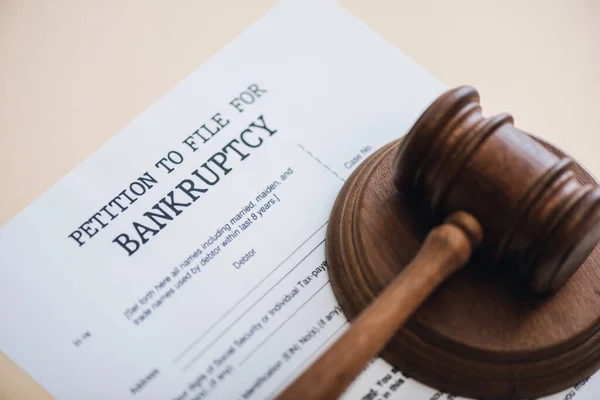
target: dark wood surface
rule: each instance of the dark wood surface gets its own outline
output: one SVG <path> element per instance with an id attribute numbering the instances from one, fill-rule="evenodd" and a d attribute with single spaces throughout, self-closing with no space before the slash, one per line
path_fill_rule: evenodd
<path id="1" fill-rule="evenodd" d="M 327 234 L 327 256 L 332 286 L 342 308 L 352 322 L 350 329 L 290 386 L 279 399 L 328 399 L 338 397 L 371 359 L 380 353 L 399 369 L 436 388 L 468 397 L 501 398 L 530 398 L 557 392 L 596 372 L 600 363 L 600 187 L 579 165 L 554 148 L 515 128 L 511 115 L 484 116 L 476 89 L 464 86 L 444 92 L 425 111 L 402 140 L 387 145 L 368 158 L 345 183 L 333 207 Z"/>
<path id="2" fill-rule="evenodd" d="M 534 293 L 522 279 L 514 279 L 514 271 L 493 266 L 486 257 L 475 257 L 467 267 L 448 279 L 417 311 L 404 327 L 400 329 L 383 351 L 384 358 L 404 372 L 435 388 L 470 397 L 503 398 L 529 398 L 557 392 L 592 374 L 600 364 L 600 247 L 596 246 L 592 254 L 570 280 L 554 295 L 541 296 Z M 392 143 L 376 152 L 355 171 L 342 190 L 332 212 L 327 239 L 327 255 L 334 291 L 347 317 L 353 319 L 403 270 L 417 252 L 433 222 L 427 201 L 414 196 L 407 198 L 398 195 L 391 178 L 393 159 L 398 143 Z M 578 166 L 575 173 L 581 183 L 595 183 L 594 179 Z"/>
<path id="3" fill-rule="evenodd" d="M 419 251 L 408 265 L 404 268 L 388 283 L 383 291 L 353 320 L 351 328 L 347 331 L 306 371 L 279 396 L 279 400 L 303 399 L 322 400 L 338 398 L 371 360 L 378 354 L 430 294 L 436 288 L 456 271 L 464 267 L 471 257 L 473 251 L 482 241 L 482 229 L 478 221 L 468 213 L 456 212 L 448 217 L 444 223 L 432 229 L 425 239 Z"/>
<path id="4" fill-rule="evenodd" d="M 600 189 L 595 185 L 584 185 L 576 178 L 574 161 L 567 157 L 558 157 L 513 125 L 513 118 L 508 114 L 486 117 L 482 110 L 478 92 L 472 87 L 464 86 L 445 92 L 422 114 L 405 138 L 395 158 L 394 179 L 398 190 L 411 196 L 420 191 L 424 193 L 432 216 L 442 218 L 457 210 L 467 211 L 479 221 L 485 233 L 481 249 L 496 262 L 513 269 L 538 293 L 556 290 L 572 275 L 591 252 L 600 239 Z"/>

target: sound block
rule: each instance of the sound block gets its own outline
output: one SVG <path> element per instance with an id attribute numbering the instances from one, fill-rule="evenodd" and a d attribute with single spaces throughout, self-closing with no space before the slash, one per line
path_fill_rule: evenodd
<path id="1" fill-rule="evenodd" d="M 395 367 L 427 385 L 442 391 L 465 397 L 495 399 L 533 398 L 551 394 L 566 389 L 594 373 L 600 367 L 600 244 L 570 280 L 556 293 L 543 297 L 534 293 L 525 283 L 511 275 L 508 268 L 495 265 L 482 254 L 475 254 L 468 266 L 443 283 L 394 337 L 382 353 L 383 358 Z M 333 290 L 346 316 L 352 321 L 413 258 L 427 233 L 438 221 L 429 220 L 426 202 L 417 195 L 406 198 L 399 195 L 392 182 L 392 162 L 400 141 L 396 141 L 380 149 L 361 164 L 342 188 L 332 211 L 327 234 L 327 257 Z M 596 182 L 590 174 L 578 165 L 577 175 L 582 183 Z M 547 143 L 542 143 L 560 157 L 565 155 Z"/>

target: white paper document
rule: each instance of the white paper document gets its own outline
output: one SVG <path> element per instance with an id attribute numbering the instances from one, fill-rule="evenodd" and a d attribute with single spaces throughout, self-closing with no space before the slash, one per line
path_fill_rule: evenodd
<path id="1" fill-rule="evenodd" d="M 297 1 L 282 2 L 125 128 L 0 231 L 0 349 L 58 399 L 158 399 L 177 400 L 273 398 L 349 327 L 330 287 L 323 243 L 329 214 L 338 191 L 353 169 L 378 147 L 402 135 L 445 86 L 332 1 Z M 455 398 L 410 379 L 381 360 L 374 361 L 345 395 L 351 399 L 446 399 Z M 552 398 L 598 399 L 600 384 L 598 377 Z"/>

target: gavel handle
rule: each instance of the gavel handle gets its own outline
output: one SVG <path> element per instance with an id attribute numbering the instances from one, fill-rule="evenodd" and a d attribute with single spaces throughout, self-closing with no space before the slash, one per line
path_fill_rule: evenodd
<path id="1" fill-rule="evenodd" d="M 443 224 L 433 229 L 426 238 L 420 250 L 411 262 L 353 322 L 348 330 L 308 369 L 282 393 L 278 396 L 278 400 L 289 400 L 293 399 L 312 400 L 334 399 L 339 397 L 365 367 L 370 360 L 377 356 L 393 336 L 424 301 L 445 279 L 464 266 L 469 260 L 473 250 L 482 240 L 482 229 L 476 219 L 466 212 L 455 212 Z"/>

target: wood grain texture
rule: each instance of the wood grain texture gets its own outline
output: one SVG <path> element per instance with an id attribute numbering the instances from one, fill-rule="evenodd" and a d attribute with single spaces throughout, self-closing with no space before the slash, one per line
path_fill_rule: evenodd
<path id="1" fill-rule="evenodd" d="M 385 146 L 368 158 L 346 182 L 334 204 L 327 233 L 327 256 L 332 284 L 343 310 L 353 321 L 351 328 L 282 394 L 281 399 L 327 399 L 337 397 L 380 350 L 394 366 L 442 390 L 471 397 L 502 398 L 536 397 L 565 389 L 596 371 L 600 363 L 600 279 L 597 266 L 600 243 L 600 189 L 594 179 L 569 157 L 517 129 L 510 114 L 487 117 L 482 112 L 478 91 L 465 85 L 442 94 L 425 111 L 402 140 Z M 472 269 L 452 275 L 471 259 Z M 555 296 L 547 295 L 569 283 Z M 447 216 L 445 224 L 434 226 Z M 433 292 L 447 278 L 446 284 Z"/>
<path id="2" fill-rule="evenodd" d="M 426 384 L 439 389 L 468 397 L 489 398 L 529 398 L 553 393 L 568 387 L 596 371 L 600 365 L 600 247 L 596 246 L 582 266 L 555 295 L 538 296 L 509 268 L 498 268 L 487 258 L 476 255 L 466 268 L 449 278 L 416 312 L 406 325 L 397 332 L 381 354 L 393 365 Z M 392 165 L 398 142 L 388 145 L 372 155 L 350 177 L 334 205 L 327 234 L 327 255 L 334 292 L 348 318 L 353 319 L 402 271 L 418 251 L 424 238 L 435 222 L 428 202 L 418 196 L 406 197 L 398 194 L 392 180 Z M 578 165 L 574 173 L 581 183 L 595 183 L 594 179 Z"/>
<path id="3" fill-rule="evenodd" d="M 482 229 L 476 219 L 464 212 L 458 212 L 449 216 L 445 223 L 432 229 L 425 239 L 421 248 L 414 258 L 386 287 L 373 302 L 369 304 L 353 322 L 350 328 L 306 371 L 277 398 L 281 400 L 303 399 L 322 400 L 338 398 L 371 360 L 377 356 L 384 346 L 422 303 L 441 283 L 459 269 L 464 267 L 471 257 L 473 249 L 482 242 Z"/>
<path id="4" fill-rule="evenodd" d="M 446 92 L 433 102 L 412 127 L 397 154 L 394 166 L 394 180 L 398 189 L 408 195 L 422 191 L 434 217 L 442 218 L 457 210 L 466 210 L 480 222 L 485 232 L 483 251 L 499 263 L 516 270 L 535 292 L 542 293 L 559 289 L 587 257 L 600 239 L 600 190 L 597 185 L 583 184 L 576 179 L 574 160 L 567 157 L 558 157 L 513 125 L 513 119 L 508 113 L 486 118 L 481 107 L 478 93 L 473 87 L 463 86 Z"/>

